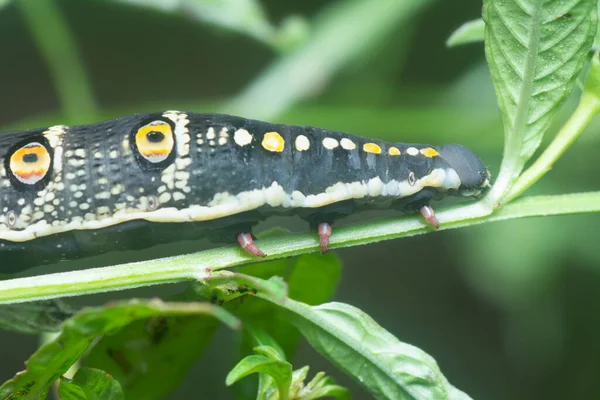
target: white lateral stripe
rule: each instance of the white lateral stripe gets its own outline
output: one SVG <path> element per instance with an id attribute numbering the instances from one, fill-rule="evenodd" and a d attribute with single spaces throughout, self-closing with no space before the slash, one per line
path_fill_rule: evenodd
<path id="1" fill-rule="evenodd" d="M 39 221 L 20 231 L 10 229 L 6 224 L 6 215 L 0 215 L 0 239 L 17 242 L 26 241 L 39 237 L 74 230 L 99 229 L 134 220 L 145 220 L 155 222 L 176 222 L 207 221 L 256 209 L 266 205 L 285 208 L 317 208 L 340 201 L 382 196 L 400 198 L 406 197 L 416 193 L 426 186 L 453 188 L 460 186 L 460 180 L 453 170 L 436 169 L 426 177 L 420 179 L 412 186 L 406 181 L 398 181 L 394 180 L 384 183 L 377 177 L 364 181 L 344 183 L 340 182 L 329 187 L 321 194 L 305 195 L 297 190 L 289 194 L 275 181 L 268 187 L 239 193 L 234 195 L 226 192 L 217 193 L 207 206 L 194 205 L 184 209 L 162 208 L 152 211 L 146 211 L 133 207 L 118 209 L 112 216 L 99 219 L 91 218 L 85 220 L 81 219 L 58 225 L 48 224 L 46 220 Z"/>

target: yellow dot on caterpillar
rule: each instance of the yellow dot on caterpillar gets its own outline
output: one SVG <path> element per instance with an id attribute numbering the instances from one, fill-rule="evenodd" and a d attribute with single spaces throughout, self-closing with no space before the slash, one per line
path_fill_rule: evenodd
<path id="1" fill-rule="evenodd" d="M 398 148 L 394 147 L 390 147 L 388 150 L 389 155 L 396 156 L 401 154 L 400 150 Z"/>
<path id="2" fill-rule="evenodd" d="M 356 144 L 354 142 L 347 138 L 342 138 L 340 142 L 341 145 L 343 149 L 348 150 L 353 150 L 356 148 Z"/>
<path id="3" fill-rule="evenodd" d="M 310 142 L 308 138 L 304 135 L 298 135 L 295 140 L 295 144 L 296 150 L 301 151 L 305 151 L 309 149 L 310 147 Z"/>
<path id="4" fill-rule="evenodd" d="M 267 150 L 273 152 L 282 152 L 284 149 L 285 141 L 279 133 L 275 132 L 267 132 L 264 136 L 261 145 Z"/>
<path id="5" fill-rule="evenodd" d="M 329 150 L 332 150 L 338 147 L 339 146 L 339 142 L 336 139 L 327 137 L 323 139 L 322 143 L 325 148 Z"/>
<path id="6" fill-rule="evenodd" d="M 234 141 L 237 145 L 241 146 L 245 146 L 251 143 L 253 138 L 252 136 L 247 130 L 243 129 L 239 129 L 235 131 L 234 136 Z"/>
<path id="7" fill-rule="evenodd" d="M 409 147 L 406 151 L 406 153 L 412 156 L 415 156 L 419 154 L 419 150 L 417 148 L 413 147 Z"/>
<path id="8" fill-rule="evenodd" d="M 381 152 L 381 150 L 380 146 L 374 143 L 365 143 L 363 146 L 363 150 L 366 152 L 376 154 L 380 154 Z"/>
<path id="9" fill-rule="evenodd" d="M 439 154 L 435 149 L 431 148 L 425 148 L 420 150 L 421 154 L 425 155 L 427 157 L 432 157 L 439 156 Z"/>

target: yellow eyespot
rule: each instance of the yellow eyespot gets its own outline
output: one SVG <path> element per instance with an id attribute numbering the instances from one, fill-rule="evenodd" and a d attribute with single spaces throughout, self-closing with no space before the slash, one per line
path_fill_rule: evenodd
<path id="1" fill-rule="evenodd" d="M 424 148 L 420 150 L 421 154 L 425 155 L 426 157 L 430 157 L 439 156 L 439 154 L 435 149 L 431 148 Z"/>
<path id="2" fill-rule="evenodd" d="M 363 150 L 366 152 L 376 154 L 380 154 L 381 152 L 381 150 L 380 146 L 374 143 L 365 143 L 363 146 Z"/>
<path id="3" fill-rule="evenodd" d="M 167 159 L 173 150 L 174 146 L 174 137 L 171 125 L 163 121 L 157 120 L 139 128 L 135 136 L 135 143 L 139 154 L 151 163 L 159 163 Z"/>
<path id="4" fill-rule="evenodd" d="M 284 149 L 285 141 L 283 137 L 279 133 L 275 132 L 265 132 L 261 145 L 267 150 L 273 152 L 282 152 Z"/>
<path id="5" fill-rule="evenodd" d="M 51 157 L 46 147 L 38 142 L 33 142 L 24 146 L 17 150 L 11 155 L 9 165 L 10 170 L 16 179 L 25 184 L 32 185 L 38 182 L 44 178 L 50 170 L 51 162 Z"/>

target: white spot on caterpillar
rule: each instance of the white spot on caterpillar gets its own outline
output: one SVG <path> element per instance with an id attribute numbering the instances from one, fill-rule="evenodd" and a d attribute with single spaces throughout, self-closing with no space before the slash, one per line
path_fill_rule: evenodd
<path id="1" fill-rule="evenodd" d="M 346 186 L 350 194 L 350 197 L 354 199 L 359 199 L 365 197 L 367 194 L 367 187 L 361 182 L 353 182 L 351 183 L 346 183 Z"/>
<path id="2" fill-rule="evenodd" d="M 132 153 L 131 152 L 129 140 L 128 136 L 125 136 L 121 144 L 122 151 L 124 155 L 128 155 Z"/>
<path id="3" fill-rule="evenodd" d="M 283 188 L 277 182 L 273 182 L 271 186 L 264 191 L 265 203 L 273 207 L 277 207 L 283 204 L 286 197 L 286 194 Z"/>
<path id="4" fill-rule="evenodd" d="M 213 127 L 209 127 L 207 131 L 206 138 L 210 140 L 216 139 L 215 138 L 216 136 L 215 131 Z"/>
<path id="5" fill-rule="evenodd" d="M 86 161 L 83 159 L 68 159 L 67 162 L 70 166 L 77 167 L 83 166 L 84 165 Z"/>
<path id="6" fill-rule="evenodd" d="M 339 146 L 339 142 L 335 139 L 333 138 L 327 137 L 322 140 L 323 147 L 324 146 L 326 149 L 331 150 L 332 150 L 338 147 Z"/>
<path id="7" fill-rule="evenodd" d="M 251 143 L 253 138 L 252 136 L 247 130 L 243 129 L 239 129 L 235 131 L 234 136 L 234 141 L 237 145 L 241 146 L 245 146 Z"/>
<path id="8" fill-rule="evenodd" d="M 166 111 L 163 115 L 163 117 L 168 118 L 175 123 L 175 127 L 174 132 L 176 138 L 177 152 L 179 157 L 187 156 L 189 153 L 189 145 L 190 139 L 189 131 L 187 127 L 189 120 L 186 113 L 178 111 Z"/>
<path id="9" fill-rule="evenodd" d="M 376 177 L 371 179 L 367 182 L 367 186 L 368 194 L 369 196 L 374 197 L 378 196 L 382 193 L 383 189 L 383 183 L 380 178 Z"/>
<path id="10" fill-rule="evenodd" d="M 462 183 L 459 176 L 458 175 L 454 169 L 447 169 L 445 170 L 446 174 L 443 184 L 442 182 L 442 186 L 446 189 L 458 189 Z"/>
<path id="11" fill-rule="evenodd" d="M 407 148 L 406 152 L 408 155 L 415 156 L 421 153 L 419 151 L 417 148 L 413 147 L 408 147 L 410 148 Z"/>
<path id="12" fill-rule="evenodd" d="M 110 193 L 113 195 L 117 195 L 123 192 L 124 190 L 124 186 L 121 184 L 117 184 L 111 188 Z"/>
<path id="13" fill-rule="evenodd" d="M 162 193 L 159 197 L 159 202 L 162 204 L 169 202 L 171 199 L 171 194 L 168 192 L 164 192 L 166 193 Z"/>
<path id="14" fill-rule="evenodd" d="M 62 137 L 67 131 L 68 127 L 61 125 L 57 125 L 48 128 L 47 130 L 43 132 L 43 136 L 47 139 L 51 147 L 55 148 L 62 143 Z"/>
<path id="15" fill-rule="evenodd" d="M 186 196 L 183 193 L 179 192 L 174 192 L 173 195 L 173 200 L 177 201 L 184 200 Z"/>
<path id="16" fill-rule="evenodd" d="M 184 157 L 186 158 L 177 158 L 175 161 L 176 168 L 180 170 L 184 169 L 190 165 L 191 165 L 192 161 L 192 159 L 188 157 Z"/>
<path id="17" fill-rule="evenodd" d="M 107 191 L 103 191 L 105 192 L 100 192 L 94 195 L 96 196 L 93 196 L 97 199 L 108 199 L 111 197 L 111 193 Z"/>
<path id="18" fill-rule="evenodd" d="M 356 144 L 354 142 L 347 138 L 342 138 L 340 142 L 342 148 L 346 150 L 353 150 L 356 148 Z"/>
<path id="19" fill-rule="evenodd" d="M 185 171 L 176 171 L 175 174 L 175 178 L 179 180 L 188 180 L 190 176 L 190 173 Z"/>
<path id="20" fill-rule="evenodd" d="M 310 147 L 310 142 L 308 138 L 304 135 L 298 135 L 295 140 L 295 147 L 297 151 L 305 151 L 309 149 Z"/>

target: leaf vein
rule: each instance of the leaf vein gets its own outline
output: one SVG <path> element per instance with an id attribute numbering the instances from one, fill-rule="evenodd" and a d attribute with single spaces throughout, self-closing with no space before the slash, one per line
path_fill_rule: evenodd
<path id="1" fill-rule="evenodd" d="M 545 46 L 540 47 L 540 54 L 550 50 L 554 47 L 558 45 L 567 38 L 575 31 L 585 22 L 586 22 L 586 18 L 581 18 L 577 24 L 573 24 L 571 29 L 563 31 L 561 35 L 556 35 L 551 42 L 550 42 Z"/>
<path id="2" fill-rule="evenodd" d="M 494 30 L 490 29 L 490 32 L 493 38 L 496 42 L 497 44 L 496 48 L 500 50 L 504 59 L 507 60 L 508 66 L 509 64 L 511 68 L 519 78 L 519 79 L 523 80 L 523 78 L 522 74 L 514 64 L 510 57 L 509 57 L 505 48 L 498 39 L 498 38 Z"/>
<path id="3" fill-rule="evenodd" d="M 582 47 L 586 44 L 586 43 L 585 39 L 584 41 L 580 42 L 579 46 L 573 50 L 571 54 L 567 57 L 565 61 L 559 64 L 554 68 L 545 72 L 544 74 L 539 76 L 535 78 L 535 82 L 543 79 L 554 73 L 564 66 L 570 61 L 573 61 L 573 55 L 577 54 Z M 590 25 L 588 25 L 588 29 L 586 33 L 589 32 Z"/>
<path id="4" fill-rule="evenodd" d="M 495 9 L 500 21 L 501 21 L 506 28 L 521 46 L 526 50 L 527 46 L 524 40 L 517 35 L 517 34 L 512 27 L 507 21 L 507 19 L 502 10 L 498 7 L 496 2 L 494 2 L 493 5 L 494 9 Z"/>

